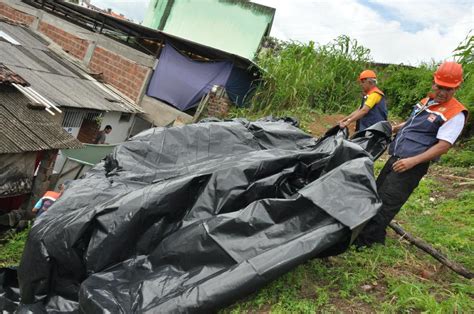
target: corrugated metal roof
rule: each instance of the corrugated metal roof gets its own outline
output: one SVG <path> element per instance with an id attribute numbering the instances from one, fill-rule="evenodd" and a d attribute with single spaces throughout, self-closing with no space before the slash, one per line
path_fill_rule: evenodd
<path id="1" fill-rule="evenodd" d="M 89 80 L 55 74 L 47 72 L 33 71 L 12 65 L 12 69 L 23 77 L 28 77 L 28 81 L 36 91 L 49 100 L 63 107 L 69 107 L 107 111 L 137 112 L 123 102 L 111 102 L 105 98 L 113 98 L 113 96 L 107 94 L 98 88 L 97 83 Z"/>
<path id="2" fill-rule="evenodd" d="M 10 84 L 15 83 L 23 86 L 27 86 L 28 84 L 23 78 L 16 73 L 12 71 L 0 62 L 0 83 L 5 84 Z"/>
<path id="3" fill-rule="evenodd" d="M 51 120 L 51 116 L 45 110 L 32 109 L 28 108 L 29 100 L 13 87 L 4 85 L 0 85 L 0 153 L 19 153 L 29 151 L 37 151 L 55 149 L 78 148 L 83 147 L 79 141 L 62 129 L 60 125 Z"/>
<path id="4" fill-rule="evenodd" d="M 59 74 L 65 76 L 78 77 L 78 76 L 60 63 L 50 57 L 47 51 L 33 49 L 23 46 L 18 46 L 10 45 L 7 43 L 0 43 L 1 54 L 11 55 L 7 59 L 11 66 L 12 65 L 32 70 Z M 2 61 L 5 63 L 8 61 Z"/>
<path id="5" fill-rule="evenodd" d="M 1 25 L 1 30 L 8 34 L 11 37 L 22 45 L 26 47 L 32 48 L 40 50 L 48 50 L 47 45 L 48 45 L 47 41 L 43 39 L 39 36 L 35 34 L 30 30 L 28 28 L 20 27 L 17 25 L 11 24 L 7 22 L 3 22 Z"/>
<path id="6" fill-rule="evenodd" d="M 81 73 L 80 69 L 47 48 L 44 42 L 24 27 L 0 22 L 0 29 L 22 45 L 14 45 L 5 41 L 0 41 L 0 60 L 12 70 L 22 76 L 31 86 L 35 90 L 59 107 L 69 107 L 107 111 L 129 112 L 131 113 L 144 112 L 140 107 L 128 101 L 91 78 Z"/>

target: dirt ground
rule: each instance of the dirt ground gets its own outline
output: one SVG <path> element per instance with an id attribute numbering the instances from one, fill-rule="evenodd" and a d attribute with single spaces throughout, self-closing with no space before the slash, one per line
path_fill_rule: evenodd
<path id="1" fill-rule="evenodd" d="M 343 119 L 347 115 L 341 114 L 335 114 L 331 115 L 326 115 L 314 116 L 314 121 L 309 124 L 308 128 L 313 136 L 317 137 L 322 135 L 329 129 L 334 126 L 338 124 L 339 121 Z M 355 128 L 356 124 L 352 123 L 349 128 L 351 134 L 355 133 Z M 389 118 L 389 122 L 393 125 L 403 122 L 400 120 L 390 120 Z"/>
<path id="2" fill-rule="evenodd" d="M 310 123 L 308 127 L 312 135 L 317 137 L 322 135 L 329 129 L 339 123 L 337 122 L 341 120 L 346 116 L 342 114 L 335 114 L 333 115 L 328 115 L 318 116 L 314 117 L 314 122 Z M 352 134 L 353 133 L 355 128 L 355 124 L 353 124 L 350 129 Z"/>

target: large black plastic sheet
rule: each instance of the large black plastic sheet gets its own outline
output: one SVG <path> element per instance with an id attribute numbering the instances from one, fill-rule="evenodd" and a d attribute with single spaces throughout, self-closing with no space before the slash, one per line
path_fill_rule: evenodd
<path id="1" fill-rule="evenodd" d="M 106 312 L 119 313 L 142 312 L 209 312 L 229 304 L 261 287 L 307 259 L 342 253 L 368 220 L 375 215 L 381 204 L 377 195 L 373 171 L 373 159 L 385 149 L 391 133 L 388 123 L 376 125 L 373 129 L 356 135 L 353 142 L 347 139 L 347 133 L 335 128 L 319 141 L 285 122 L 251 122 L 237 120 L 229 122 L 211 122 L 172 128 L 155 128 L 143 132 L 116 148 L 113 154 L 86 174 L 84 178 L 73 182 L 58 201 L 36 221 L 30 233 L 18 272 L 21 301 L 18 312 Z M 10 309 L 18 305 L 16 285 L 3 283 L 0 305 Z M 4 277 L 12 278 L 11 273 L 3 271 Z"/>

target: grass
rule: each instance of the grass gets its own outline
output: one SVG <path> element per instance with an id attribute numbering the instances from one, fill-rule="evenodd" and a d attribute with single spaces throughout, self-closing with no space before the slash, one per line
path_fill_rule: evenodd
<path id="1" fill-rule="evenodd" d="M 256 112 L 260 111 L 266 114 L 279 110 L 300 107 L 317 109 L 324 112 L 337 112 L 350 110 L 355 104 L 359 103 L 360 89 L 356 80 L 357 76 L 365 67 L 370 58 L 370 51 L 362 46 L 355 40 L 343 35 L 326 45 L 316 45 L 312 42 L 305 44 L 294 42 L 281 42 L 276 50 L 265 51 L 260 54 L 257 62 L 261 68 L 265 69 L 262 74 L 261 82 L 251 98 L 252 110 Z"/>
<path id="2" fill-rule="evenodd" d="M 461 143 L 457 145 L 456 149 L 450 150 L 447 154 L 443 155 L 440 161 L 443 164 L 453 167 L 463 167 L 465 168 L 474 167 L 474 138 L 470 138 L 461 142 Z"/>
<path id="3" fill-rule="evenodd" d="M 0 267 L 16 266 L 18 265 L 28 236 L 29 228 L 28 228 L 18 233 L 9 233 L 5 235 L 3 239 L 6 243 L 0 245 Z"/>

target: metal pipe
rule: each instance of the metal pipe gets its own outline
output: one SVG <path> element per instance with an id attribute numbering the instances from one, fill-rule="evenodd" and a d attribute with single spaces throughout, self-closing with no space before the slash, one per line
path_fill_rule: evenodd
<path id="1" fill-rule="evenodd" d="M 43 104 L 43 102 L 33 94 L 28 91 L 25 87 L 18 84 L 13 83 L 12 85 L 31 101 L 32 101 L 35 103 L 41 104 L 47 108 L 49 108 L 49 106 L 45 104 Z"/>
<path id="2" fill-rule="evenodd" d="M 55 114 L 54 112 L 50 110 L 51 106 L 49 104 L 45 103 L 33 93 L 31 93 L 32 89 L 26 88 L 25 87 L 18 84 L 13 83 L 12 85 L 18 90 L 25 96 L 32 101 L 36 103 L 38 103 L 44 106 L 45 106 L 45 110 L 49 113 L 54 116 Z"/>
<path id="3" fill-rule="evenodd" d="M 41 99 L 43 100 L 43 102 L 47 104 L 54 109 L 60 113 L 62 113 L 63 112 L 50 101 L 40 94 L 33 89 L 31 88 L 29 88 L 30 91 L 36 95 Z"/>
<path id="4" fill-rule="evenodd" d="M 28 89 L 34 94 L 46 104 L 48 104 L 49 107 L 51 107 L 60 113 L 63 112 L 58 108 L 50 101 L 33 89 L 31 88 Z"/>
<path id="5" fill-rule="evenodd" d="M 45 110 L 49 113 L 54 116 L 56 114 L 48 108 L 45 108 Z"/>

